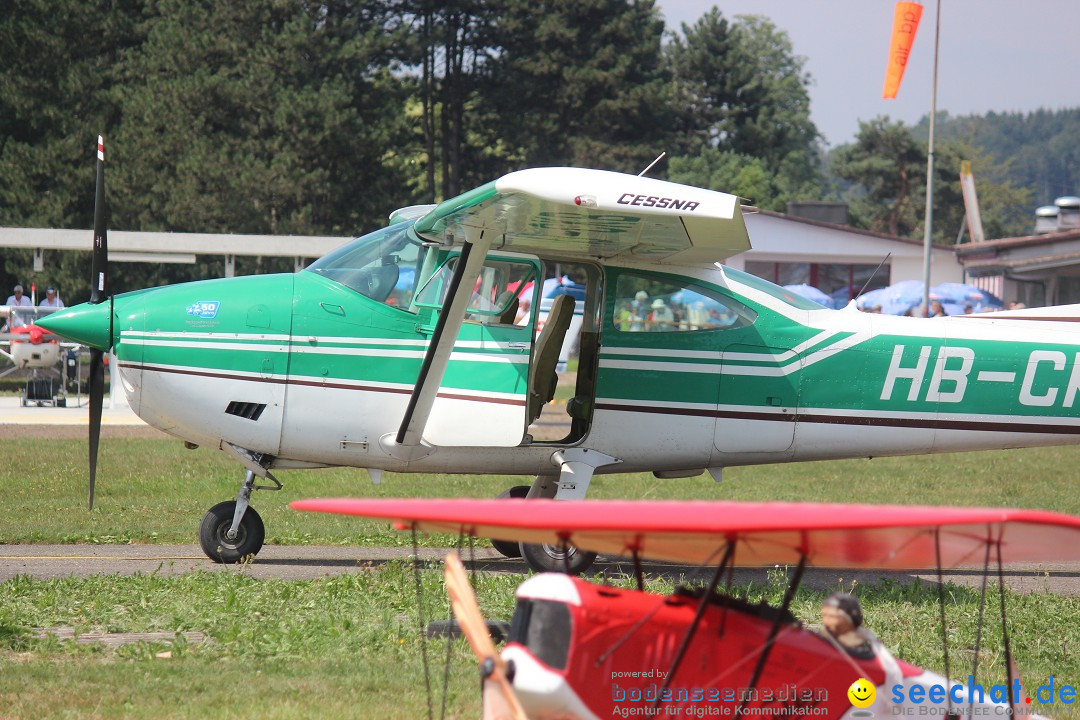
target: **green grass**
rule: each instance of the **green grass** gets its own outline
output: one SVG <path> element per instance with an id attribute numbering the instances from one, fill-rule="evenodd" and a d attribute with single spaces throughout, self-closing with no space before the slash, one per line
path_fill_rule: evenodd
<path id="1" fill-rule="evenodd" d="M 105 439 L 101 447 L 96 511 L 86 512 L 86 441 L 8 438 L 2 441 L 3 459 L 0 468 L 0 543 L 192 543 L 201 517 L 212 504 L 235 497 L 242 475 L 241 468 L 221 452 L 205 449 L 186 451 L 178 441 L 147 439 Z M 1036 507 L 1080 515 L 1080 493 L 1075 493 L 1074 469 L 1080 465 L 1080 446 L 898 458 L 886 458 L 732 468 L 725 471 L 723 483 L 716 483 L 707 475 L 687 479 L 659 480 L 648 474 L 597 476 L 590 489 L 590 498 L 711 499 L 815 501 Z M 409 543 L 408 535 L 392 531 L 387 523 L 292 511 L 287 504 L 296 498 L 321 496 L 422 497 L 493 497 L 512 485 L 529 483 L 531 478 L 518 476 L 385 474 L 381 485 L 372 485 L 365 471 L 350 469 L 280 472 L 286 487 L 283 492 L 256 492 L 253 503 L 265 520 L 269 543 L 400 545 Z M 427 544 L 448 545 L 450 538 L 428 539 Z"/>
<path id="2" fill-rule="evenodd" d="M 351 574 L 311 581 L 254 580 L 242 572 L 47 580 L 22 577 L 0 584 L 0 718 L 419 718 L 427 711 L 413 572 L 408 562 L 399 562 Z M 1054 675 L 1060 683 L 1080 679 L 1080 598 L 1009 594 L 1010 633 L 1016 657 L 1029 690 Z M 885 582 L 856 589 L 863 602 L 868 624 L 898 656 L 925 667 L 941 670 L 936 588 Z M 120 632 L 200 630 L 214 639 L 209 644 L 139 644 L 112 651 L 67 641 L 29 639 L 29 628 L 61 625 Z M 978 604 L 977 591 L 949 585 L 947 592 L 952 667 L 970 669 Z M 454 718 L 479 716 L 476 670 L 466 645 L 460 640 L 451 647 L 448 713 Z M 486 617 L 508 619 L 512 611 L 512 592 L 521 575 L 479 575 L 477 592 Z M 1000 632 L 991 612 L 982 644 L 979 680 L 989 685 L 1003 678 Z M 439 571 L 422 571 L 426 618 L 446 617 L 447 608 Z M 765 583 L 735 588 L 737 595 L 778 604 L 784 587 L 784 573 L 777 571 Z M 440 641 L 427 644 L 438 715 L 447 646 Z M 824 593 L 800 589 L 792 609 L 804 621 L 814 621 Z M 652 581 L 650 590 L 670 591 L 665 581 Z M 155 652 L 171 649 L 172 659 L 156 659 Z M 990 593 L 988 608 L 997 608 L 997 595 Z"/>
<path id="3" fill-rule="evenodd" d="M 242 571 L 171 576 L 102 577 L 37 580 L 21 577 L 0 584 L 0 718 L 412 718 L 425 716 L 426 702 L 411 569 L 402 562 L 314 581 L 254 580 Z M 177 441 L 108 439 L 102 446 L 97 510 L 85 511 L 85 441 L 7 439 L 0 473 L 0 542 L 192 542 L 201 516 L 211 504 L 234 497 L 241 476 L 238 466 L 217 451 L 185 451 Z M 708 477 L 663 481 L 646 474 L 597 477 L 589 494 L 595 498 L 691 498 L 802 500 L 1027 506 L 1080 514 L 1072 471 L 1080 462 L 1080 447 L 735 468 L 718 485 Z M 375 487 L 361 470 L 281 472 L 286 491 L 256 494 L 256 505 L 266 521 L 270 543 L 409 544 L 409 534 L 393 532 L 386 523 L 291 511 L 288 502 L 301 496 L 491 496 L 528 478 L 492 476 L 421 476 L 389 474 Z M 1080 599 L 1044 594 L 1010 595 L 1010 631 L 1019 665 L 1030 688 L 1053 676 L 1073 684 L 1080 678 Z M 935 590 L 929 586 L 882 583 L 858 589 L 869 624 L 901 658 L 941 671 Z M 29 640 L 29 628 L 62 626 L 119 632 L 200 630 L 214 639 L 209 645 L 141 644 L 111 651 L 52 640 Z M 947 586 L 950 641 L 954 668 L 970 667 L 979 595 L 971 589 Z M 467 648 L 460 641 L 451 648 L 449 715 L 476 718 L 479 710 L 476 677 Z M 518 575 L 480 576 L 478 592 L 487 616 L 509 618 Z M 979 678 L 986 684 L 1001 680 L 1001 634 L 989 615 Z M 445 617 L 446 606 L 439 573 L 423 572 L 427 615 Z M 783 584 L 774 573 L 768 584 L 739 588 L 741 594 L 778 603 Z M 802 619 L 814 620 L 823 594 L 803 589 L 793 608 Z M 441 687 L 444 645 L 429 646 L 435 695 Z M 452 537 L 425 538 L 426 544 L 450 546 Z M 153 657 L 162 649 L 172 650 L 171 660 Z M 666 583 L 652 582 L 651 590 L 668 591 Z"/>

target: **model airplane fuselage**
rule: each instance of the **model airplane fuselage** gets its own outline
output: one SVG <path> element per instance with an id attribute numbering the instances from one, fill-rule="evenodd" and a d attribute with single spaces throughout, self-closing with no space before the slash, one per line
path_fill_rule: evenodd
<path id="1" fill-rule="evenodd" d="M 115 353 L 130 406 L 148 423 L 191 443 L 227 450 L 258 476 L 276 468 L 355 466 L 377 471 L 530 474 L 538 476 L 531 495 L 582 498 L 594 472 L 650 471 L 673 478 L 737 465 L 1071 443 L 1080 433 L 1080 334 L 1060 317 L 1080 314 L 1058 307 L 1041 320 L 1034 312 L 934 319 L 903 318 L 824 309 L 781 288 L 715 262 L 750 247 L 739 207 L 729 195 L 614 173 L 555 168 L 517 172 L 444 204 L 396 213 L 390 226 L 343 246 L 300 273 L 206 281 L 130 293 L 55 314 L 43 323 L 55 332 Z M 585 287 L 575 383 L 565 379 L 566 436 L 545 440 L 535 423 L 557 388 L 555 365 L 576 302 L 558 297 L 539 330 L 540 287 L 557 262 Z"/>

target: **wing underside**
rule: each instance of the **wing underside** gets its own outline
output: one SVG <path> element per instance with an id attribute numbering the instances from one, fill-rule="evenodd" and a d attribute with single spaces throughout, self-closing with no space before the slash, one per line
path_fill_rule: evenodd
<path id="1" fill-rule="evenodd" d="M 794 564 L 804 552 L 815 566 L 911 569 L 934 567 L 939 545 L 943 567 L 982 566 L 988 544 L 993 548 L 1000 543 L 1003 562 L 1062 562 L 1080 560 L 1080 518 L 1042 511 L 988 508 L 846 505 L 801 503 L 671 502 L 438 499 L 321 499 L 294 502 L 293 508 L 393 520 L 399 527 L 527 542 L 555 544 L 566 542 L 607 555 L 628 555 L 636 551 L 651 559 L 700 564 L 717 561 L 728 541 L 737 540 L 736 560 L 740 565 Z"/>

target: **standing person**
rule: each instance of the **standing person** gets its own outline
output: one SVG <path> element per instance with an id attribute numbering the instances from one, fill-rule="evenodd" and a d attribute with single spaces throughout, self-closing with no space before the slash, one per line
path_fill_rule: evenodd
<path id="1" fill-rule="evenodd" d="M 13 290 L 13 294 L 9 296 L 5 304 L 14 307 L 19 306 L 32 307 L 32 302 L 29 297 L 23 294 L 24 292 L 23 288 L 20 284 L 16 284 Z"/>
<path id="2" fill-rule="evenodd" d="M 660 298 L 656 298 L 652 304 L 652 312 L 647 316 L 646 323 L 646 330 L 653 331 L 669 331 L 674 329 L 675 318 L 672 309 Z"/>
<path id="3" fill-rule="evenodd" d="M 10 307 L 33 307 L 32 302 L 30 298 L 23 294 L 23 288 L 20 284 L 16 284 L 13 290 L 13 294 L 9 296 L 5 304 Z M 19 327 L 24 324 L 23 318 L 12 310 L 9 323 L 5 324 L 4 329 Z"/>
<path id="4" fill-rule="evenodd" d="M 648 294 L 645 290 L 640 290 L 635 294 L 635 298 L 631 304 L 631 315 L 627 331 L 636 332 L 645 331 L 645 319 L 649 313 Z"/>
<path id="5" fill-rule="evenodd" d="M 57 310 L 65 307 L 63 301 L 59 299 L 56 290 L 53 286 L 49 286 L 46 290 L 46 297 L 40 302 L 39 307 L 48 309 Z"/>

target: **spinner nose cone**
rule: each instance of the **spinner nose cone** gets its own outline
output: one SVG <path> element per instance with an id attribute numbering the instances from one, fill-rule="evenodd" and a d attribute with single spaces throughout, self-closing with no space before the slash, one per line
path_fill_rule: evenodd
<path id="1" fill-rule="evenodd" d="M 58 311 L 38 320 L 37 325 L 60 336 L 103 351 L 107 350 L 112 346 L 111 327 L 112 302 L 107 301 L 96 304 L 85 303 Z"/>

